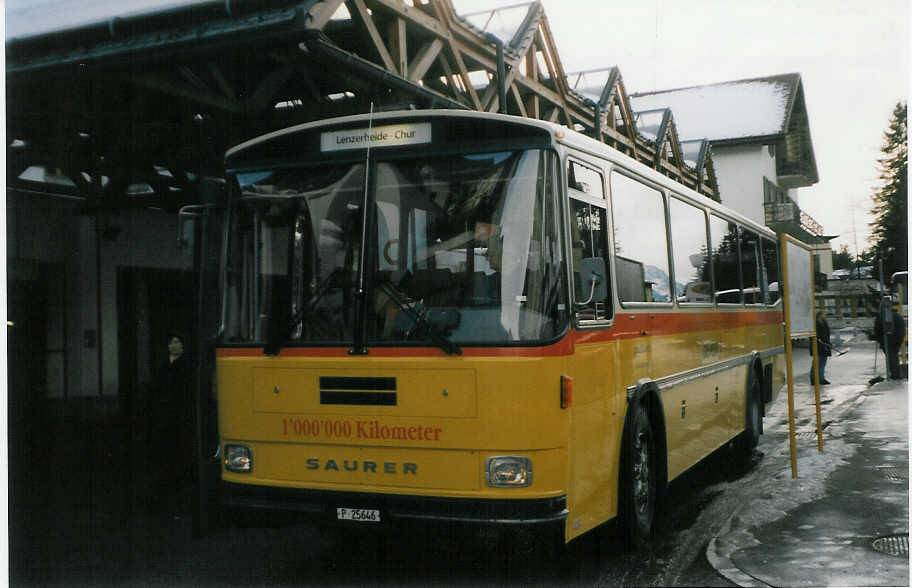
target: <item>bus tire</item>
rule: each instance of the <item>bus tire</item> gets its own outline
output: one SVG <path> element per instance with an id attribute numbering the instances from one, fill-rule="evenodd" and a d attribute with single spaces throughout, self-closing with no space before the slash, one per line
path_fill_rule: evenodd
<path id="1" fill-rule="evenodd" d="M 638 402 L 631 415 L 629 434 L 624 451 L 621 491 L 621 515 L 624 538 L 630 548 L 635 549 L 649 542 L 652 538 L 657 506 L 658 489 L 657 482 L 657 445 L 652 424 L 650 420 L 645 406 Z"/>
<path id="2" fill-rule="evenodd" d="M 746 392 L 745 405 L 745 429 L 738 438 L 736 442 L 736 449 L 741 458 L 748 459 L 759 443 L 759 439 L 762 432 L 762 408 L 761 403 L 762 385 L 758 369 L 751 368 Z"/>

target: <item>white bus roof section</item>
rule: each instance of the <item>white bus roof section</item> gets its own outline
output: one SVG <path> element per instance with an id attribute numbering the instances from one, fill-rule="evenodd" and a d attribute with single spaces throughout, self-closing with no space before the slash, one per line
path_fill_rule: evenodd
<path id="1" fill-rule="evenodd" d="M 679 183 L 650 167 L 625 155 L 617 150 L 610 148 L 599 142 L 583 134 L 566 128 L 553 125 L 552 129 L 559 143 L 584 152 L 607 160 L 620 167 L 636 173 L 644 179 L 661 186 L 680 196 L 691 198 L 694 204 L 707 207 L 710 211 L 719 213 L 738 223 L 748 227 L 771 239 L 776 239 L 776 233 L 767 227 L 760 225 L 743 215 L 713 200 L 708 198 L 689 187 Z"/>

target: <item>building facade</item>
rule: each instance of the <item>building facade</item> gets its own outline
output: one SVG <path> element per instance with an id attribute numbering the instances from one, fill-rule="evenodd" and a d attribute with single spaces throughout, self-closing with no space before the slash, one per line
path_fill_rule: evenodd
<path id="1" fill-rule="evenodd" d="M 784 232 L 811 246 L 815 256 L 815 270 L 822 275 L 832 273 L 832 257 L 829 242 L 835 235 L 826 235 L 822 226 L 800 208 L 799 189 L 818 183 L 818 175 L 801 77 L 798 73 L 786 74 L 655 92 L 630 94 L 631 105 L 636 112 L 648 112 L 669 107 L 674 114 L 682 138 L 707 138 L 711 145 L 720 198 L 724 204 L 779 232 Z"/>

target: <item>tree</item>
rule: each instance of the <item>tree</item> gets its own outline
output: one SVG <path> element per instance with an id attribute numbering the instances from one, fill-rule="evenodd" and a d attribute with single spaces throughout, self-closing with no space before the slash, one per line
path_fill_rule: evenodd
<path id="1" fill-rule="evenodd" d="M 904 101 L 896 104 L 881 150 L 883 155 L 878 161 L 882 185 L 878 188 L 873 197 L 873 206 L 871 210 L 875 221 L 871 223 L 874 254 L 883 261 L 885 275 L 908 268 L 908 259 L 907 254 L 908 242 L 907 203 L 907 106 Z"/>
<path id="2" fill-rule="evenodd" d="M 849 250 L 847 245 L 843 244 L 840 248 L 838 252 L 833 252 L 832 255 L 833 266 L 834 270 L 839 269 L 852 269 L 854 266 L 854 259 Z"/>

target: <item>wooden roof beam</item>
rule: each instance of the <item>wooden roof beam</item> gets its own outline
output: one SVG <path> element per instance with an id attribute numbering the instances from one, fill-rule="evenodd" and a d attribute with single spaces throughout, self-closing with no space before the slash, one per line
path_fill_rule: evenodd
<path id="1" fill-rule="evenodd" d="M 435 38 L 421 48 L 413 61 L 409 64 L 409 72 L 407 79 L 413 82 L 417 82 L 423 79 L 443 48 L 444 43 L 441 39 Z"/>
<path id="2" fill-rule="evenodd" d="M 403 69 L 397 69 L 396 65 L 379 32 L 363 0 L 346 0 L 345 4 L 354 21 L 359 28 L 366 33 L 371 42 L 371 45 L 385 68 L 390 71 L 404 75 Z"/>

